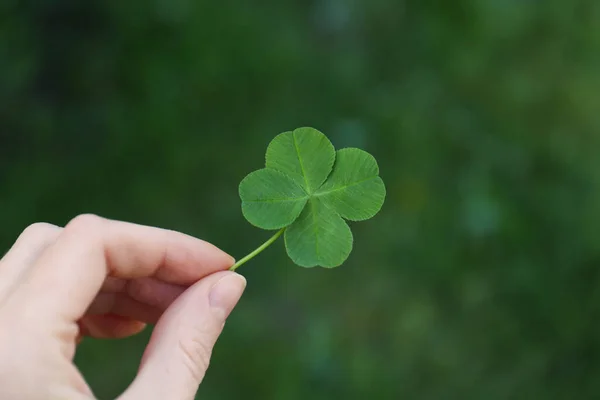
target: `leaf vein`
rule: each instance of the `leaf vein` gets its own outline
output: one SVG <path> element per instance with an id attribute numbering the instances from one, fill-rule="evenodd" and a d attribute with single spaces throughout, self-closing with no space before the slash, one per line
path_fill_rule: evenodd
<path id="1" fill-rule="evenodd" d="M 303 161 L 301 156 L 299 147 L 297 142 L 296 135 L 295 133 L 292 133 L 293 141 L 296 152 L 300 166 L 302 175 L 306 186 L 306 190 L 310 193 L 311 189 L 308 183 L 308 181 L 306 173 L 304 168 Z"/>
<path id="2" fill-rule="evenodd" d="M 244 203 L 265 203 L 286 202 L 296 202 L 308 199 L 308 197 L 301 197 L 297 198 L 293 198 L 275 199 L 265 199 L 249 200 L 245 200 Z"/>
<path id="3" fill-rule="evenodd" d="M 374 176 L 358 181 L 354 182 L 350 184 L 339 187 L 329 190 L 315 193 L 314 196 L 323 196 L 328 194 L 346 189 L 353 186 L 359 185 L 370 180 L 372 180 L 378 178 L 378 176 Z"/>
<path id="4" fill-rule="evenodd" d="M 320 258 L 319 247 L 319 238 L 318 234 L 319 232 L 316 213 L 316 208 L 315 204 L 311 201 L 310 204 L 312 208 L 312 215 L 314 230 L 313 229 L 315 236 L 315 252 L 318 262 L 320 262 L 321 256 Z"/>

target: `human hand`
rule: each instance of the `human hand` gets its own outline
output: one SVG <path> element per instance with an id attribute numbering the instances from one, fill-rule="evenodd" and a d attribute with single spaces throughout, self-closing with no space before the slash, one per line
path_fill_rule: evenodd
<path id="1" fill-rule="evenodd" d="M 193 399 L 208 366 L 212 350 L 228 315 L 239 299 L 245 287 L 245 280 L 239 275 L 225 270 L 235 262 L 230 256 L 208 243 L 177 232 L 104 219 L 91 215 L 83 215 L 73 219 L 64 229 L 48 224 L 35 224 L 26 229 L 0 262 L 0 398 L 8 400 L 63 399 L 93 399 L 93 394 L 73 362 L 76 346 L 82 335 L 106 338 L 121 338 L 141 332 L 147 323 L 157 323 L 142 358 L 136 378 L 119 400 Z"/>

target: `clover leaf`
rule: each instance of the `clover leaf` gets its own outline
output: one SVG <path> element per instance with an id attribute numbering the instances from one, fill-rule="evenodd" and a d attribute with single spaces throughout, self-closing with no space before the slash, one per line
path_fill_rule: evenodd
<path id="1" fill-rule="evenodd" d="M 385 185 L 379 175 L 379 169 L 375 158 L 365 151 L 355 148 L 342 149 L 337 151 L 325 135 L 314 128 L 301 128 L 280 134 L 272 140 L 266 151 L 265 168 L 252 172 L 243 179 L 239 187 L 243 215 L 252 224 L 262 229 L 278 231 L 271 239 L 234 265 L 232 271 L 255 256 L 284 234 L 287 253 L 294 262 L 303 267 L 321 266 L 327 268 L 337 267 L 345 261 L 352 250 L 353 238 L 350 228 L 345 220 L 362 221 L 373 217 L 382 207 L 386 193 Z"/>

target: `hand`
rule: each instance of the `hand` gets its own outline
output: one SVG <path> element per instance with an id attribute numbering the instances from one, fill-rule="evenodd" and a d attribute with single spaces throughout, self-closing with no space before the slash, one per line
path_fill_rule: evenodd
<path id="1" fill-rule="evenodd" d="M 230 256 L 208 243 L 180 233 L 105 219 L 91 215 L 83 215 L 73 219 L 64 229 L 48 224 L 35 224 L 26 229 L 0 263 L 0 399 L 93 399 L 93 394 L 73 362 L 76 346 L 82 335 L 106 338 L 121 338 L 141 332 L 147 323 L 157 323 L 142 358 L 138 374 L 129 388 L 120 396 L 122 400 L 193 399 L 208 366 L 212 350 L 228 315 L 239 299 L 245 287 L 245 280 L 239 275 L 225 270 L 235 262 Z"/>

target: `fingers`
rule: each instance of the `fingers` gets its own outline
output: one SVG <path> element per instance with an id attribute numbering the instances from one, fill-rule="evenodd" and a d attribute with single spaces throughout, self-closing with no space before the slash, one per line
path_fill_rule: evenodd
<path id="1" fill-rule="evenodd" d="M 140 333 L 145 329 L 146 325 L 145 323 L 128 318 L 119 316 L 112 314 L 107 314 L 103 315 L 91 315 L 85 316 L 79 321 L 80 335 L 85 336 L 90 336 L 95 338 L 112 339 L 116 339 L 128 337 Z"/>
<path id="2" fill-rule="evenodd" d="M 128 318 L 150 324 L 154 324 L 158 321 L 164 310 L 137 301 L 121 293 L 102 293 L 97 296 L 92 305 L 86 313 L 86 316 L 113 314 L 119 316 Z"/>
<path id="3" fill-rule="evenodd" d="M 107 293 L 124 293 L 133 299 L 145 304 L 164 310 L 188 287 L 162 282 L 154 278 L 140 278 L 132 280 L 125 280 L 116 278 L 108 277 L 105 281 L 102 287 L 102 292 Z"/>
<path id="4" fill-rule="evenodd" d="M 19 295 L 14 301 L 28 300 L 30 312 L 39 315 L 51 315 L 60 313 L 69 320 L 77 320 L 81 318 L 102 286 L 106 276 L 130 279 L 151 276 L 162 281 L 180 285 L 188 285 L 215 271 L 224 270 L 232 265 L 233 258 L 209 243 L 177 232 L 104 219 L 91 215 L 84 215 L 76 218 L 67 225 L 53 244 L 49 246 L 37 260 L 26 286 L 19 291 Z"/>
<path id="5" fill-rule="evenodd" d="M 161 282 L 152 278 L 140 278 L 133 280 L 125 280 L 109 277 L 104 283 L 101 291 L 96 297 L 86 312 L 86 315 L 90 315 L 111 313 L 152 324 L 156 323 L 158 319 L 169 306 L 186 288 L 182 286 Z"/>
<path id="6" fill-rule="evenodd" d="M 62 229 L 54 225 L 43 223 L 35 223 L 26 228 L 9 251 L 0 261 L 0 302 L 4 299 L 24 277 L 34 262 L 44 250 L 56 240 Z"/>
<path id="7" fill-rule="evenodd" d="M 153 332 L 152 336 L 144 354 L 138 375 L 132 384 L 120 399 L 124 400 L 145 399 L 149 400 L 170 398 L 184 400 L 193 399 L 208 366 L 214 344 L 221 332 L 226 319 L 244 291 L 246 283 L 243 277 L 233 272 L 219 272 L 208 277 L 193 285 L 174 301 L 160 319 Z"/>

